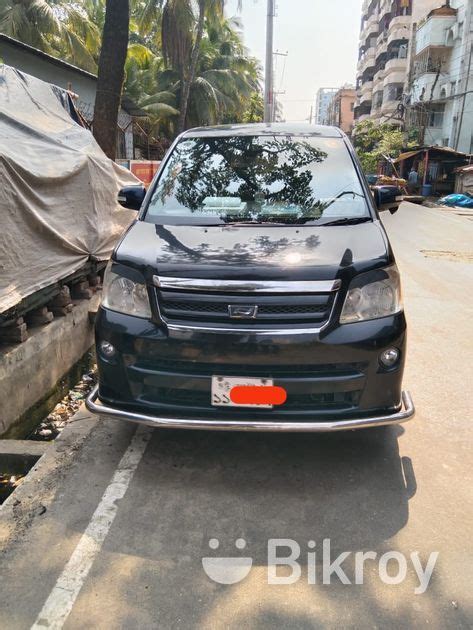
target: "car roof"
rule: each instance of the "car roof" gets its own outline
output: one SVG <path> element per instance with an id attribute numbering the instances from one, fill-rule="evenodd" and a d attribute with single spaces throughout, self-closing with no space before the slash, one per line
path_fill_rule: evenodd
<path id="1" fill-rule="evenodd" d="M 277 135 L 312 136 L 338 138 L 343 137 L 343 132 L 338 128 L 333 126 L 317 125 L 306 123 L 255 123 L 253 124 L 242 124 L 201 127 L 190 129 L 184 133 L 182 137 L 219 137 L 238 136 L 265 135 L 272 136 Z"/>

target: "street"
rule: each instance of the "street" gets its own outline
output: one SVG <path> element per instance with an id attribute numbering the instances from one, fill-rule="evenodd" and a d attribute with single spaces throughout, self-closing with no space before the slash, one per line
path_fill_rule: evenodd
<path id="1" fill-rule="evenodd" d="M 131 455 L 122 461 L 137 428 L 109 420 L 97 421 L 83 413 L 84 436 L 73 445 L 56 446 L 60 472 L 49 475 L 40 483 L 25 482 L 21 501 L 10 513 L 0 512 L 0 536 L 6 540 L 0 559 L 0 615 L 3 628 L 59 627 L 65 618 L 64 628 L 382 628 L 470 628 L 473 617 L 473 517 L 472 393 L 473 373 L 472 299 L 473 271 L 471 256 L 473 220 L 448 211 L 404 204 L 396 215 L 382 215 L 400 268 L 409 330 L 407 366 L 404 387 L 411 392 L 418 412 L 413 421 L 399 427 L 326 435 L 249 434 L 139 430 Z M 300 546 L 301 577 L 291 584 L 267 584 L 268 540 L 289 539 Z M 215 583 L 203 572 L 202 557 L 252 557 L 253 565 L 247 577 L 232 585 Z M 378 557 L 390 551 L 402 553 L 407 562 L 407 577 L 400 584 L 387 584 L 383 579 Z M 323 539 L 330 539 L 332 561 L 342 552 L 351 552 L 341 565 L 351 584 L 343 584 L 336 572 L 325 585 L 322 575 Z M 410 556 L 417 551 L 424 569 L 432 552 L 439 552 L 430 583 L 423 594 L 414 594 L 420 583 Z M 376 552 L 377 558 L 365 560 L 363 583 L 355 584 L 355 551 Z M 309 581 L 309 552 L 317 551 L 316 584 Z M 394 562 L 387 572 L 395 576 L 399 565 Z M 278 575 L 289 575 L 289 567 L 279 567 Z M 289 549 L 280 549 L 279 556 L 289 556 Z"/>

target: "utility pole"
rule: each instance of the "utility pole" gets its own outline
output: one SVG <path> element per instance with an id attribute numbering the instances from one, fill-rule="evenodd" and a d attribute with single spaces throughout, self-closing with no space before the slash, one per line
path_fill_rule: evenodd
<path id="1" fill-rule="evenodd" d="M 472 61 L 473 53 L 473 44 L 471 44 L 468 64 L 468 68 L 466 76 L 466 84 L 462 102 L 460 118 L 458 126 L 456 138 L 454 147 L 457 151 L 458 149 L 461 138 L 461 134 L 462 130 L 465 107 L 468 91 Z"/>
<path id="2" fill-rule="evenodd" d="M 267 124 L 273 122 L 274 108 L 273 79 L 273 48 L 274 32 L 275 0 L 267 0 L 267 17 L 266 40 L 266 57 L 265 80 L 265 97 L 264 95 L 265 105 L 264 120 Z"/>

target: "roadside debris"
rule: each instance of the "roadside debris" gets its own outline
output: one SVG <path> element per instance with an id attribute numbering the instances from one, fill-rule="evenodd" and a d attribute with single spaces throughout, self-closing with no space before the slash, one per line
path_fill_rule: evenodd
<path id="1" fill-rule="evenodd" d="M 36 429 L 29 439 L 44 441 L 49 441 L 56 438 L 79 408 L 96 382 L 96 366 L 84 374 L 79 382 L 69 392 L 54 408 Z"/>
<path id="2" fill-rule="evenodd" d="M 473 253 L 467 252 L 441 251 L 442 250 L 420 250 L 422 254 L 426 257 L 439 258 L 451 261 L 467 263 L 473 262 Z"/>
<path id="3" fill-rule="evenodd" d="M 23 475 L 16 475 L 6 474 L 0 473 L 0 504 L 16 489 L 23 479 Z"/>

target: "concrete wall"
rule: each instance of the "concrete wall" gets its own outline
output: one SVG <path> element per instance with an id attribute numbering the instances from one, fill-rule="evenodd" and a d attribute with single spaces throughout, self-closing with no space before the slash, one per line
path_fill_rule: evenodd
<path id="1" fill-rule="evenodd" d="M 89 310 L 97 308 L 99 297 L 95 296 L 92 300 L 84 300 L 77 302 L 72 312 L 65 317 L 56 318 L 48 325 L 29 329 L 30 335 L 29 339 L 23 343 L 10 347 L 2 347 L 0 358 L 0 436 L 10 430 L 26 412 L 43 400 L 58 383 L 61 378 L 71 369 L 93 344 L 93 327 L 89 318 Z"/>

